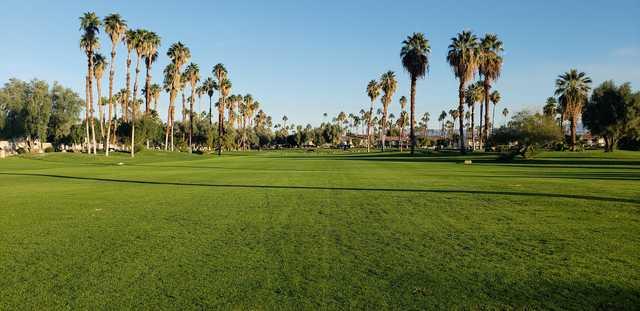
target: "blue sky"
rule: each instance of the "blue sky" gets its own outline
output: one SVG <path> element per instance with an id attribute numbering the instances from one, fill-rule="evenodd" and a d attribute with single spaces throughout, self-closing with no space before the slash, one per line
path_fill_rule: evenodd
<path id="1" fill-rule="evenodd" d="M 470 29 L 480 36 L 488 32 L 496 33 L 504 41 L 505 49 L 503 75 L 494 87 L 502 93 L 502 106 L 511 110 L 538 109 L 552 93 L 556 76 L 573 67 L 588 73 L 596 83 L 611 79 L 620 82 L 629 81 L 637 90 L 640 85 L 640 1 L 411 1 L 315 1 L 309 0 L 263 1 L 25 1 L 4 0 L 0 12 L 0 25 L 4 31 L 0 33 L 0 84 L 11 78 L 56 80 L 84 94 L 85 57 L 77 45 L 80 36 L 78 18 L 83 12 L 94 11 L 101 17 L 113 12 L 121 13 L 131 28 L 144 28 L 157 32 L 162 38 L 161 56 L 153 69 L 154 82 L 161 82 L 162 70 L 167 63 L 166 50 L 173 42 L 181 41 L 191 49 L 192 61 L 200 65 L 202 75 L 210 74 L 214 64 L 221 62 L 229 69 L 234 93 L 250 93 L 261 102 L 263 109 L 277 120 L 285 113 L 295 124 L 320 123 L 323 111 L 335 116 L 339 111 L 356 112 L 370 104 L 363 90 L 368 82 L 388 70 L 396 71 L 399 80 L 399 87 L 391 111 L 397 113 L 399 106 L 396 99 L 409 93 L 409 78 L 400 65 L 399 54 L 402 39 L 413 32 L 424 32 L 432 45 L 430 72 L 425 79 L 418 82 L 417 113 L 429 111 L 434 121 L 441 110 L 453 108 L 457 101 L 457 83 L 444 58 L 450 38 L 463 29 Z M 125 49 L 118 49 L 116 80 L 118 88 L 123 86 Z M 105 55 L 109 53 L 110 43 L 103 33 L 102 50 Z M 163 95 L 160 114 L 165 115 L 168 98 Z"/>

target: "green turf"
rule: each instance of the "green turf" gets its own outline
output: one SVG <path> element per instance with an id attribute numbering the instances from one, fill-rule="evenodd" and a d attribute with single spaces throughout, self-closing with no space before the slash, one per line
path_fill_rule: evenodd
<path id="1" fill-rule="evenodd" d="M 72 154 L 51 154 L 0 160 L 0 309 L 432 309 L 451 308 L 474 309 L 640 309 L 640 152 L 544 153 L 534 160 L 500 164 L 491 156 L 430 155 L 413 158 L 397 153 L 358 154 L 294 152 L 233 153 L 222 157 L 164 153 L 144 153 L 132 160 L 122 153 L 109 158 Z M 460 162 L 471 157 L 475 164 L 465 166 Z"/>

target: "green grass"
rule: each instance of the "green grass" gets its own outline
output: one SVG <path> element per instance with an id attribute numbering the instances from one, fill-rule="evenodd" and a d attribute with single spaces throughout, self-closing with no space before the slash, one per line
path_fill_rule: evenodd
<path id="1" fill-rule="evenodd" d="M 413 158 L 397 153 L 360 154 L 293 152 L 233 153 L 222 157 L 147 152 L 131 159 L 121 153 L 109 158 L 74 154 L 51 154 L 0 160 L 0 309 L 454 309 L 640 309 L 640 152 L 544 153 L 534 160 L 500 164 L 490 155 L 461 156 L 433 154 Z M 473 159 L 474 165 L 461 165 L 463 159 Z"/>

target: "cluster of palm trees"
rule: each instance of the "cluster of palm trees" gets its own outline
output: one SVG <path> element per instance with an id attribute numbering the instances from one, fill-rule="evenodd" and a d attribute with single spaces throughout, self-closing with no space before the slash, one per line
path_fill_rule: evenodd
<path id="1" fill-rule="evenodd" d="M 474 94 L 470 94 L 467 102 L 471 102 L 471 106 L 475 106 L 475 102 L 485 102 L 481 107 L 481 116 L 484 109 L 484 127 L 481 123 L 479 139 L 480 148 L 486 142 L 489 132 L 489 104 L 493 97 L 498 102 L 500 98 L 499 93 L 490 93 L 491 85 L 499 78 L 503 62 L 502 54 L 503 50 L 503 44 L 495 34 L 486 34 L 481 40 L 470 31 L 463 31 L 453 38 L 447 52 L 447 61 L 452 68 L 454 74 L 459 81 L 458 93 L 459 99 L 458 105 L 459 139 L 459 145 L 461 153 L 465 153 L 467 148 L 465 141 L 464 128 L 465 102 L 467 92 L 478 92 Z M 477 73 L 481 79 L 474 88 L 467 90 L 468 85 Z M 474 144 L 476 136 L 472 133 Z"/>
<path id="2" fill-rule="evenodd" d="M 169 94 L 169 104 L 165 134 L 164 150 L 174 150 L 175 103 L 178 93 L 182 93 L 182 110 L 183 122 L 189 121 L 189 148 L 192 148 L 194 108 L 196 97 L 200 98 L 204 95 L 209 96 L 209 123 L 213 126 L 212 113 L 212 98 L 215 90 L 219 92 L 219 99 L 215 105 L 218 109 L 218 134 L 221 138 L 225 131 L 225 107 L 229 110 L 229 123 L 232 127 L 237 119 L 240 126 L 246 127 L 258 112 L 259 103 L 250 95 L 235 95 L 229 96 L 232 86 L 227 70 L 221 62 L 213 67 L 212 74 L 199 85 L 200 77 L 200 67 L 194 63 L 187 63 L 191 57 L 191 52 L 183 43 L 177 42 L 171 45 L 166 54 L 171 61 L 164 69 L 164 82 L 162 87 L 152 82 L 152 67 L 158 57 L 158 51 L 162 39 L 154 32 L 143 29 L 129 29 L 126 21 L 118 13 L 110 14 L 101 20 L 94 12 L 87 12 L 80 17 L 80 28 L 82 32 L 80 46 L 87 56 L 85 130 L 87 152 L 97 154 L 97 149 L 94 116 L 93 82 L 96 82 L 99 113 L 100 137 L 104 145 L 105 155 L 109 156 L 110 144 L 115 141 L 114 129 L 115 125 L 115 104 L 120 104 L 122 108 L 122 120 L 131 123 L 131 157 L 135 154 L 135 121 L 139 118 L 138 113 L 143 103 L 138 97 L 139 92 L 144 94 L 144 114 L 149 115 L 158 109 L 158 100 L 163 89 Z M 114 85 L 116 50 L 119 43 L 124 43 L 127 51 L 126 68 L 126 83 L 123 89 L 114 94 Z M 100 47 L 99 35 L 102 25 L 111 42 L 111 59 L 109 63 L 98 51 Z M 102 100 L 102 75 L 109 64 L 109 86 L 108 97 Z M 140 63 L 144 63 L 146 74 L 144 88 L 139 87 Z M 135 56 L 133 89 L 131 91 L 131 76 L 132 56 Z M 217 150 L 219 155 L 223 146 L 218 138 Z M 108 109 L 105 117 L 102 104 L 108 105 Z M 191 95 L 186 98 L 185 93 L 188 87 Z"/>
<path id="3" fill-rule="evenodd" d="M 424 77 L 428 71 L 429 63 L 429 56 L 431 49 L 428 41 L 423 33 L 414 33 L 402 42 L 402 47 L 400 53 L 403 68 L 409 73 L 411 82 L 410 93 L 410 138 L 411 154 L 414 154 L 416 145 L 415 126 L 415 100 L 417 80 Z M 381 99 L 382 105 L 382 122 L 383 126 L 381 130 L 381 147 L 383 152 L 385 147 L 386 129 L 388 114 L 388 108 L 397 89 L 397 81 L 394 71 L 387 71 L 381 75 L 379 81 L 373 80 L 368 83 L 366 89 L 366 93 L 371 101 L 371 105 L 368 116 L 367 123 L 367 148 L 370 152 L 371 140 L 371 132 L 373 109 L 376 98 L 382 93 Z M 405 99 L 400 101 L 402 112 L 406 106 L 406 96 Z"/>
<path id="4" fill-rule="evenodd" d="M 480 132 L 479 138 L 480 144 L 487 139 L 489 131 L 489 104 L 494 102 L 494 116 L 495 106 L 500 100 L 500 95 L 498 91 L 491 92 L 491 86 L 500 76 L 503 60 L 502 56 L 503 44 L 495 34 L 486 34 L 482 39 L 478 39 L 471 31 L 463 31 L 453 38 L 447 54 L 447 61 L 452 68 L 455 75 L 459 80 L 459 103 L 456 118 L 459 122 L 460 151 L 466 153 L 463 118 L 457 116 L 465 116 L 465 102 L 472 111 L 470 116 L 472 132 L 475 125 L 475 103 L 481 103 Z M 423 33 L 414 33 L 403 41 L 400 56 L 403 67 L 410 76 L 410 96 L 409 131 L 411 154 L 415 152 L 416 141 L 415 128 L 415 101 L 417 80 L 425 77 L 429 67 L 429 55 L 432 49 Z M 371 101 L 368 117 L 367 143 L 369 150 L 371 143 L 371 132 L 373 108 L 376 100 L 382 93 L 381 99 L 383 114 L 383 124 L 386 124 L 387 111 L 397 87 L 397 83 L 394 72 L 388 71 L 382 75 L 378 81 L 372 80 L 367 84 L 366 93 Z M 381 133 L 381 145 L 383 151 L 385 144 L 385 128 Z M 470 85 L 470 81 L 474 78 L 477 73 L 481 80 Z M 406 99 L 400 103 L 404 112 Z M 474 149 L 476 138 L 472 133 Z M 484 112 L 484 127 L 482 118 Z"/>

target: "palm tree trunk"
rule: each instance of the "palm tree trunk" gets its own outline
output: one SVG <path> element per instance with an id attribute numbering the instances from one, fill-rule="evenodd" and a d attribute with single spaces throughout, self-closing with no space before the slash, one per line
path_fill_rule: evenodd
<path id="1" fill-rule="evenodd" d="M 146 104 L 145 109 L 145 113 L 147 116 L 150 112 L 151 100 L 152 99 L 151 92 L 150 87 L 151 89 L 151 62 L 150 58 L 146 58 L 145 62 L 146 68 L 146 80 L 145 85 L 146 93 L 145 104 Z"/>
<path id="2" fill-rule="evenodd" d="M 218 138 L 217 151 L 219 157 L 221 155 L 222 145 L 222 141 L 224 133 L 224 127 L 223 123 L 224 117 L 224 97 L 220 96 L 222 97 L 219 97 L 219 105 L 218 110 L 219 114 L 218 119 L 218 134 L 219 136 Z"/>
<path id="3" fill-rule="evenodd" d="M 212 96 L 209 96 L 210 100 L 209 105 L 209 112 L 208 116 L 209 118 L 210 128 L 212 125 Z"/>
<path id="4" fill-rule="evenodd" d="M 494 131 L 495 127 L 495 109 L 496 105 L 494 102 L 492 111 L 491 126 L 491 134 Z"/>
<path id="5" fill-rule="evenodd" d="M 483 83 L 484 91 L 484 102 L 485 100 L 484 107 L 485 114 L 484 117 L 484 121 L 483 142 L 486 142 L 488 138 L 489 122 L 489 96 L 490 84 L 489 80 L 486 76 Z"/>
<path id="6" fill-rule="evenodd" d="M 474 102 L 471 107 L 471 130 L 470 130 L 472 137 L 472 143 L 473 145 L 471 149 L 474 150 L 476 149 L 476 142 L 475 123 L 475 102 Z"/>
<path id="7" fill-rule="evenodd" d="M 109 156 L 110 142 L 111 129 L 113 108 L 113 83 L 115 72 L 115 65 L 114 65 L 116 53 L 116 43 L 112 42 L 111 58 L 109 76 L 109 85 L 108 112 L 107 133 L 104 146 L 105 150 L 105 156 Z"/>
<path id="8" fill-rule="evenodd" d="M 411 151 L 411 155 L 414 155 L 415 151 L 416 143 L 415 126 L 415 108 L 416 86 L 416 80 L 418 80 L 414 77 L 411 77 L 411 81 L 410 102 L 410 129 Z"/>
<path id="9" fill-rule="evenodd" d="M 86 141 L 87 153 L 89 154 L 91 153 L 90 144 L 90 140 L 89 119 L 89 113 L 90 109 L 89 94 L 89 78 L 88 74 L 89 72 L 89 68 L 88 71 L 87 76 L 85 76 L 85 102 L 86 106 L 85 111 L 85 119 L 86 137 Z"/>
<path id="10" fill-rule="evenodd" d="M 480 112 L 479 119 L 478 144 L 480 149 L 482 149 L 484 144 L 483 135 L 483 124 L 484 124 L 483 120 L 485 112 L 484 111 L 484 106 L 481 102 L 480 105 Z"/>
<path id="11" fill-rule="evenodd" d="M 186 120 L 186 101 L 184 92 L 184 88 L 181 93 L 182 99 L 182 120 L 183 126 Z"/>
<path id="12" fill-rule="evenodd" d="M 100 136 L 102 140 L 101 143 L 104 141 L 105 134 L 104 131 L 104 123 L 105 119 L 103 106 L 102 105 L 101 80 L 97 79 L 96 80 L 97 96 L 98 100 L 99 116 L 98 115 L 99 121 Z"/>
<path id="13" fill-rule="evenodd" d="M 466 152 L 464 134 L 464 123 L 463 119 L 464 113 L 464 81 L 461 79 L 459 87 L 459 105 L 458 109 L 459 115 L 458 119 L 459 121 L 459 132 L 460 152 L 463 154 L 467 153 Z"/>
<path id="14" fill-rule="evenodd" d="M 137 96 L 139 85 L 138 81 L 139 79 L 140 68 L 139 68 L 141 56 L 139 54 L 136 61 L 135 76 L 133 93 L 132 97 L 131 112 L 131 130 L 132 128 L 131 135 L 131 157 L 134 157 L 135 149 L 134 151 L 135 139 L 135 131 L 136 111 L 139 108 L 136 106 L 137 100 Z"/>
<path id="15" fill-rule="evenodd" d="M 368 118 L 367 129 L 367 152 L 370 152 L 371 140 L 371 132 L 372 120 L 372 116 L 374 104 L 374 100 L 372 100 Z"/>
<path id="16" fill-rule="evenodd" d="M 90 123 L 92 139 L 91 140 L 94 154 L 97 154 L 96 140 L 95 135 L 94 113 L 93 104 L 93 77 L 94 71 L 93 56 L 93 52 L 90 52 L 89 61 L 89 72 L 88 79 L 89 87 L 88 85 L 89 90 L 89 94 L 90 116 Z"/>
<path id="17" fill-rule="evenodd" d="M 195 87 L 193 84 L 191 87 L 191 97 L 190 108 L 189 127 L 190 125 L 189 134 L 189 151 L 191 154 L 192 150 L 192 145 L 193 125 L 193 113 L 195 97 Z"/>
<path id="18" fill-rule="evenodd" d="M 576 124 L 577 126 L 576 116 L 571 116 L 570 130 L 571 134 L 571 149 L 572 151 L 576 151 Z"/>
<path id="19" fill-rule="evenodd" d="M 123 119 L 127 123 L 129 119 L 128 115 L 129 113 L 129 107 L 130 85 L 130 78 L 131 80 L 130 69 L 132 60 L 131 59 L 131 51 L 129 48 L 128 51 L 126 65 L 126 87 L 124 103 Z"/>
<path id="20" fill-rule="evenodd" d="M 385 103 L 384 107 L 383 108 L 383 118 L 382 123 L 380 137 L 381 135 L 381 150 L 383 153 L 385 148 L 386 134 L 387 114 L 387 109 L 388 103 Z"/>

